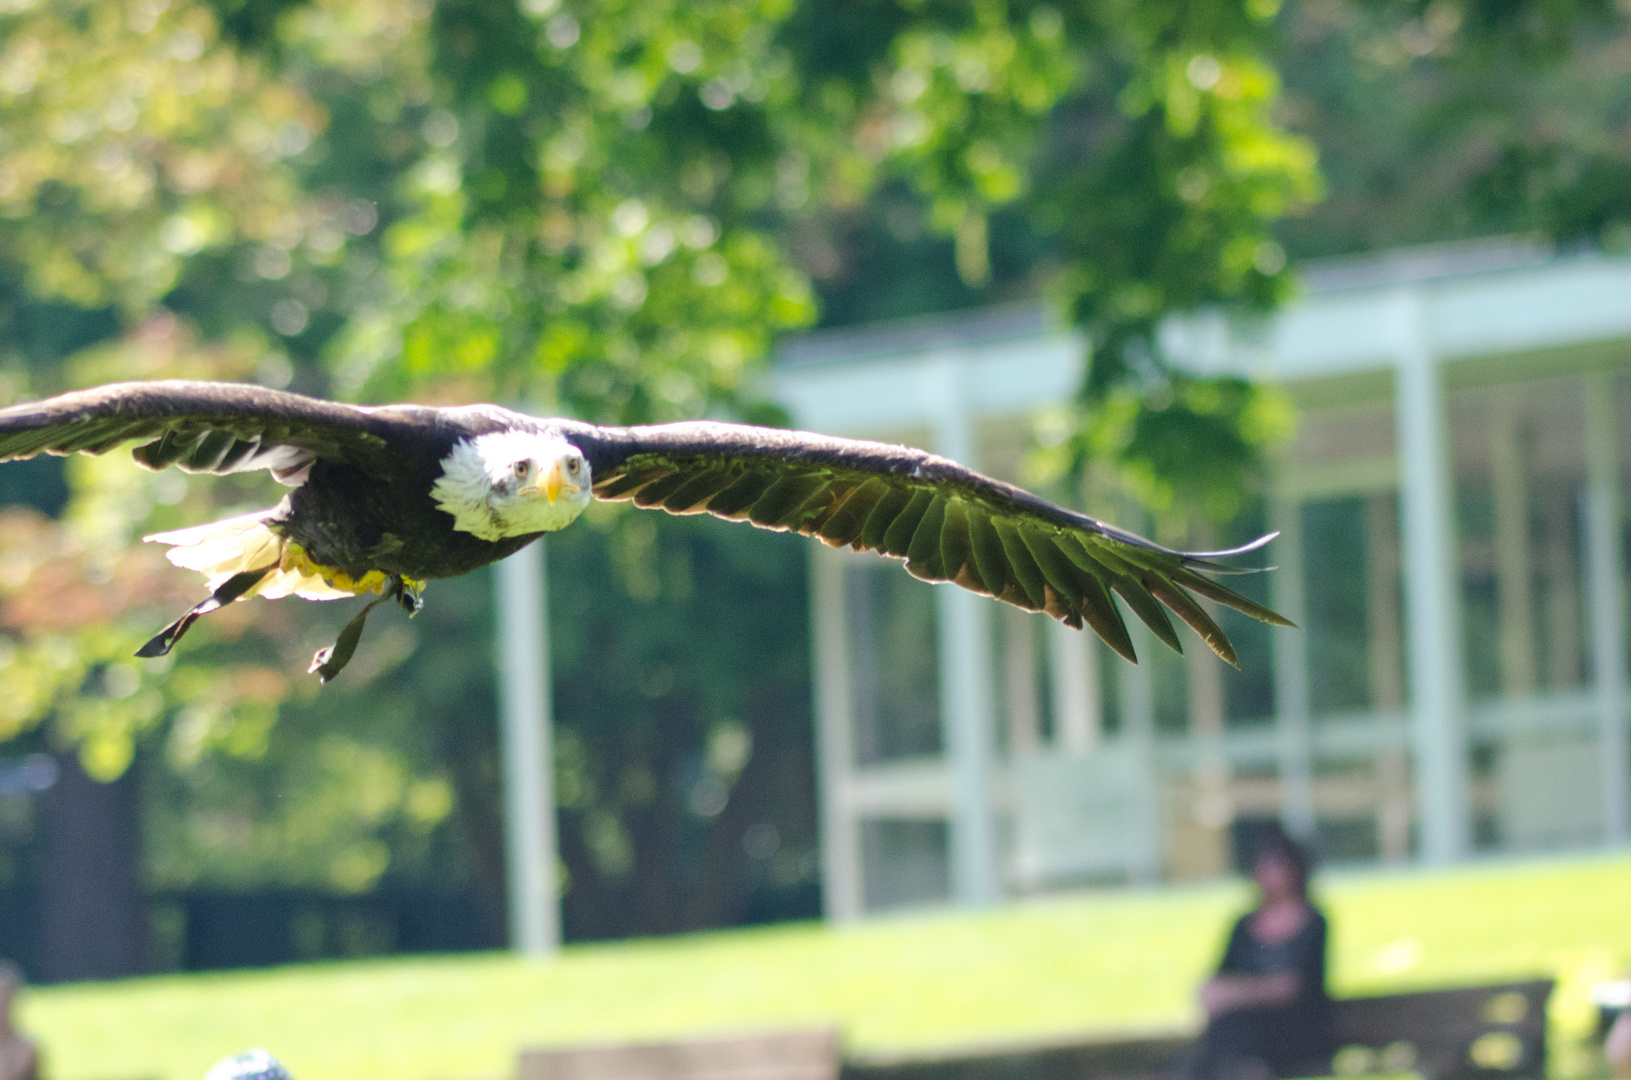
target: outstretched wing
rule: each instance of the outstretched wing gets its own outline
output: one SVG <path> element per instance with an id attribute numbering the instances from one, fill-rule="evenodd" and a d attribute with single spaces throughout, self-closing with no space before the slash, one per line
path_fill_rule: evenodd
<path id="1" fill-rule="evenodd" d="M 298 485 L 317 457 L 369 465 L 383 461 L 388 435 L 401 421 L 385 414 L 409 409 L 382 410 L 328 402 L 253 385 L 188 381 L 155 381 L 112 384 L 0 410 L 0 461 L 32 457 L 38 454 L 103 453 L 127 442 L 139 441 L 133 456 L 146 467 L 158 469 L 173 465 L 188 471 L 221 474 L 267 468 L 283 484 Z"/>
<path id="2" fill-rule="evenodd" d="M 949 581 L 1031 611 L 1042 611 L 1074 627 L 1090 626 L 1122 656 L 1136 663 L 1136 654 L 1113 592 L 1164 642 L 1181 653 L 1182 646 L 1162 605 L 1188 623 L 1223 660 L 1237 665 L 1236 653 L 1221 628 L 1194 597 L 1198 594 L 1268 623 L 1289 626 L 1288 620 L 1202 575 L 1227 570 L 1210 560 L 1258 549 L 1273 536 L 1230 551 L 1179 553 L 926 452 L 898 446 L 741 425 L 699 422 L 628 428 L 599 428 L 562 422 L 562 427 L 589 457 L 597 496 L 680 514 L 703 513 L 815 537 L 832 546 L 869 550 L 904 559 L 909 573 L 928 581 Z"/>

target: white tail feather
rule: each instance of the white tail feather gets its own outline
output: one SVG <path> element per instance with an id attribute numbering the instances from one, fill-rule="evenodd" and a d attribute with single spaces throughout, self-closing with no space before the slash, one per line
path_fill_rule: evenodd
<path id="1" fill-rule="evenodd" d="M 356 593 L 336 588 L 306 566 L 288 565 L 286 539 L 265 524 L 275 511 L 265 510 L 198 526 L 149 535 L 143 540 L 173 545 L 166 557 L 175 565 L 204 573 L 212 591 L 238 573 L 270 566 L 275 567 L 264 579 L 241 598 L 258 595 L 272 600 L 293 594 L 309 600 L 330 600 L 350 597 Z"/>
<path id="2" fill-rule="evenodd" d="M 268 599 L 274 599 L 294 595 L 304 599 L 317 601 L 342 599 L 354 596 L 355 592 L 342 590 L 330 585 L 319 575 L 292 568 L 275 570 L 257 586 L 253 593 Z"/>

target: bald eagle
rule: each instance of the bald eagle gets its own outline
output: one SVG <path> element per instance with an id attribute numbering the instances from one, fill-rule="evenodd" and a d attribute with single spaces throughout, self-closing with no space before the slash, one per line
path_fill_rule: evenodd
<path id="1" fill-rule="evenodd" d="M 0 461 L 82 452 L 98 454 L 135 441 L 134 458 L 145 467 L 222 475 L 262 469 L 293 490 L 275 508 L 145 538 L 170 546 L 169 561 L 206 574 L 211 594 L 143 645 L 137 656 L 164 656 L 198 618 L 236 600 L 294 595 L 317 601 L 378 593 L 310 667 L 327 683 L 353 655 L 369 611 L 388 599 L 416 612 L 427 580 L 458 576 L 502 559 L 544 534 L 568 526 L 597 497 L 680 514 L 704 513 L 903 559 L 908 572 L 928 582 L 949 582 L 1077 627 L 1089 626 L 1126 660 L 1138 661 L 1114 593 L 1168 646 L 1183 651 L 1162 604 L 1191 626 L 1223 660 L 1238 663 L 1232 646 L 1195 593 L 1271 624 L 1290 625 L 1285 619 L 1203 575 L 1227 570 L 1212 560 L 1255 550 L 1273 535 L 1225 552 L 1176 552 L 929 453 L 900 446 L 713 421 L 612 428 L 565 419 L 541 419 L 486 404 L 452 407 L 346 405 L 251 385 L 190 381 L 117 383 L 0 410 Z"/>

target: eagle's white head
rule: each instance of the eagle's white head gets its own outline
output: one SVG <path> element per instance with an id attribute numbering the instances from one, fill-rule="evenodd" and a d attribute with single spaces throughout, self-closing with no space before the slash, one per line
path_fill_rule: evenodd
<path id="1" fill-rule="evenodd" d="M 496 432 L 460 440 L 441 464 L 444 473 L 433 484 L 432 496 L 440 507 L 454 517 L 454 528 L 490 541 L 563 528 L 577 518 L 593 499 L 590 467 L 582 452 L 558 434 L 514 430 Z"/>

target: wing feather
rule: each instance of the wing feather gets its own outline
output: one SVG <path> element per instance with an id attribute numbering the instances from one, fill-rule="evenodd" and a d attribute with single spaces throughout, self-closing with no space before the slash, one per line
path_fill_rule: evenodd
<path id="1" fill-rule="evenodd" d="M 1180 588 L 1167 581 L 1152 576 L 1146 579 L 1146 586 L 1151 594 L 1174 611 L 1221 657 L 1231 664 L 1238 666 L 1238 660 L 1227 637 L 1219 626 L 1202 607 Z"/>
<path id="2" fill-rule="evenodd" d="M 662 500 L 663 508 L 669 512 L 680 515 L 706 512 L 706 504 L 728 484 L 732 478 L 724 466 L 683 477 L 683 481 Z"/>
<path id="3" fill-rule="evenodd" d="M 1213 561 L 1254 550 L 1268 538 L 1226 552 L 1177 552 L 921 450 L 751 426 L 701 422 L 630 428 L 606 428 L 559 422 L 590 459 L 598 495 L 681 512 L 707 511 L 718 516 L 817 537 L 828 544 L 875 552 L 905 560 L 907 572 L 930 581 L 950 581 L 1025 609 L 1044 612 L 1072 626 L 1088 625 L 1121 655 L 1137 662 L 1117 596 L 1167 645 L 1182 646 L 1168 612 L 1176 613 L 1225 661 L 1238 660 L 1226 636 L 1195 597 L 1203 597 L 1265 622 L 1289 626 L 1285 619 L 1203 575 L 1236 572 Z"/>
<path id="4" fill-rule="evenodd" d="M 1005 551 L 985 509 L 976 505 L 969 511 L 968 518 L 971 555 L 983 581 L 994 597 L 1009 601 L 1015 584 L 1013 577 L 1009 570 Z"/>
<path id="5" fill-rule="evenodd" d="M 1121 575 L 1113 580 L 1111 587 L 1114 593 L 1122 598 L 1132 610 L 1161 641 L 1176 651 L 1182 653 L 1182 645 L 1163 608 L 1145 585 L 1130 575 Z"/>
<path id="6" fill-rule="evenodd" d="M 869 478 L 854 487 L 849 496 L 816 530 L 819 536 L 833 546 L 846 546 L 855 542 L 869 516 L 889 490 L 888 484 L 877 478 Z"/>
<path id="7" fill-rule="evenodd" d="M 667 475 L 669 470 L 659 469 L 634 470 L 611 481 L 603 491 L 598 492 L 602 498 L 611 499 L 632 498 L 636 492 L 660 476 Z"/>
<path id="8" fill-rule="evenodd" d="M 855 479 L 834 480 L 809 500 L 804 508 L 805 515 L 798 531 L 805 535 L 813 536 L 826 540 L 830 546 L 844 546 L 826 539 L 824 533 L 829 523 L 841 513 L 863 484 Z"/>
<path id="9" fill-rule="evenodd" d="M 859 537 L 851 543 L 858 550 L 871 550 L 892 553 L 886 542 L 888 532 L 897 518 L 910 504 L 915 494 L 911 489 L 885 480 L 888 489 L 868 517 Z"/>
<path id="10" fill-rule="evenodd" d="M 1186 568 L 1182 568 L 1171 575 L 1177 585 L 1262 622 L 1283 627 L 1295 628 L 1295 624 L 1272 610 Z"/>
<path id="11" fill-rule="evenodd" d="M 926 487 L 907 490 L 908 500 L 893 517 L 882 537 L 881 550 L 887 554 L 902 558 L 907 558 L 911 541 L 920 523 L 934 500 L 934 492 Z"/>
<path id="12" fill-rule="evenodd" d="M 717 516 L 733 520 L 740 520 L 748 516 L 749 509 L 775 480 L 775 474 L 771 470 L 750 468 L 738 479 L 713 497 L 708 504 L 708 511 Z M 616 498 L 602 494 L 603 498 Z"/>
<path id="13" fill-rule="evenodd" d="M 268 468 L 280 482 L 298 484 L 317 458 L 336 459 L 389 474 L 403 443 L 421 437 L 436 411 L 409 406 L 372 408 L 335 403 L 251 385 L 172 380 L 114 384 L 0 409 L 0 461 L 17 460 L 41 454 L 106 453 L 123 444 L 137 441 L 133 456 L 142 465 L 155 469 L 177 466 L 187 471 L 221 474 Z"/>
<path id="14" fill-rule="evenodd" d="M 939 550 L 941 565 L 946 578 L 974 591 L 990 594 L 994 592 L 985 582 L 973 560 L 968 511 L 964 500 L 954 497 L 947 499 L 939 541 Z"/>
<path id="15" fill-rule="evenodd" d="M 678 490 L 689 479 L 683 471 L 675 470 L 654 478 L 634 493 L 633 500 L 637 505 L 648 508 L 662 507 L 668 495 Z"/>
<path id="16" fill-rule="evenodd" d="M 1045 583 L 1061 593 L 1073 593 L 1079 590 L 1069 568 L 1069 564 L 1049 537 L 1023 523 L 1017 525 L 1014 530 L 1034 562 Z"/>
<path id="17" fill-rule="evenodd" d="M 956 573 L 954 567 L 948 572 L 942 562 L 942 537 L 948 499 L 937 494 L 931 494 L 924 512 L 912 534 L 906 553 L 908 572 L 921 579 L 931 581 L 947 580 Z"/>
<path id="18" fill-rule="evenodd" d="M 1120 611 L 1097 574 L 1090 571 L 1084 571 L 1084 582 L 1082 596 L 1082 611 L 1084 619 L 1105 642 L 1122 657 L 1133 663 L 1137 663 L 1136 651 Z"/>
<path id="19" fill-rule="evenodd" d="M 1047 605 L 1045 577 L 1019 533 L 1017 522 L 999 516 L 992 521 L 1009 566 L 1027 601 L 1018 605 L 1034 611 L 1044 611 Z"/>
<path id="20" fill-rule="evenodd" d="M 753 503 L 749 509 L 749 516 L 754 523 L 767 528 L 785 530 L 789 529 L 788 521 L 826 481 L 820 475 L 792 474 L 777 478 Z"/>

